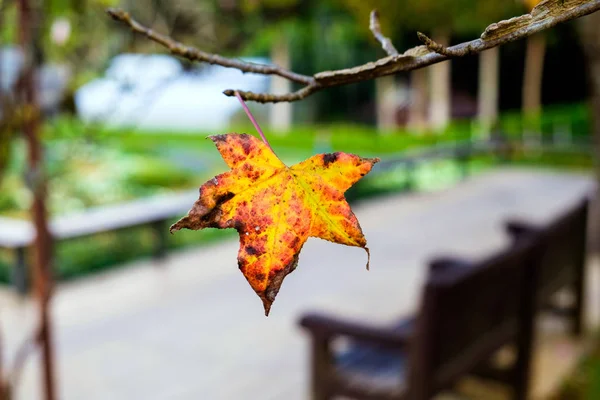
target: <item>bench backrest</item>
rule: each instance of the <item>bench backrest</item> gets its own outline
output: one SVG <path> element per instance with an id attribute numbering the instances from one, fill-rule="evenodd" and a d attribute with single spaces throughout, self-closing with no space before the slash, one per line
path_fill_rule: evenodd
<path id="1" fill-rule="evenodd" d="M 582 276 L 585 258 L 587 235 L 587 226 L 589 203 L 589 199 L 585 198 L 545 226 L 532 224 L 520 221 L 513 221 L 508 224 L 508 229 L 515 241 L 526 239 L 532 235 L 540 234 L 545 242 L 544 250 L 542 254 L 538 272 L 537 305 L 542 306 L 546 305 L 553 294 L 563 287 L 573 283 Z"/>
<path id="2" fill-rule="evenodd" d="M 546 244 L 538 274 L 539 283 L 538 292 L 538 303 L 545 304 L 554 293 L 562 287 L 575 281 L 584 263 L 589 199 L 579 202 L 576 206 L 565 213 L 548 226 L 543 228 L 543 234 Z"/>
<path id="3" fill-rule="evenodd" d="M 424 287 L 420 312 L 418 316 L 414 342 L 411 346 L 411 359 L 409 375 L 409 398 L 417 400 L 427 399 L 484 361 L 503 345 L 529 339 L 531 334 L 534 268 L 539 251 L 540 242 L 531 236 L 530 240 L 522 240 L 489 258 L 471 265 L 446 268 L 431 268 L 430 276 Z"/>

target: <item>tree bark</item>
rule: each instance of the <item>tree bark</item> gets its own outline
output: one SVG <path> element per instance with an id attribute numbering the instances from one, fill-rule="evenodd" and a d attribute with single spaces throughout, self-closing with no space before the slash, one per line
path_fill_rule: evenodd
<path id="1" fill-rule="evenodd" d="M 34 244 L 33 275 L 34 286 L 39 308 L 39 336 L 35 338 L 41 349 L 42 375 L 44 392 L 42 397 L 46 400 L 52 400 L 56 399 L 55 386 L 52 325 L 49 306 L 51 293 L 51 238 L 47 220 L 46 197 L 46 183 L 44 174 L 42 146 L 40 142 L 41 124 L 41 114 L 37 96 L 38 89 L 35 80 L 36 71 L 42 63 L 41 36 L 41 15 L 29 0 L 20 0 L 18 4 L 19 8 L 20 42 L 25 58 L 25 63 L 20 88 L 23 103 L 22 108 L 25 112 L 23 118 L 23 133 L 26 139 L 28 150 L 28 184 L 33 194 L 32 217 L 36 235 Z"/>
<path id="2" fill-rule="evenodd" d="M 292 122 L 292 103 L 279 103 L 271 105 L 269 116 L 270 127 L 276 132 L 286 133 L 291 128 Z M 271 51 L 271 58 L 272 63 L 286 69 L 290 69 L 290 51 L 288 42 L 286 37 L 283 35 L 274 42 Z M 280 94 L 289 93 L 291 90 L 291 82 L 284 78 L 278 76 L 272 75 L 270 92 Z"/>
<path id="3" fill-rule="evenodd" d="M 396 124 L 396 101 L 397 87 L 394 75 L 389 75 L 375 80 L 376 92 L 376 111 L 377 127 L 380 132 L 389 132 L 395 128 Z"/>
<path id="4" fill-rule="evenodd" d="M 589 250 L 596 254 L 600 254 L 600 13 L 596 13 L 583 18 L 579 21 L 580 35 L 586 59 L 590 92 L 590 113 L 592 120 L 591 128 L 593 140 L 595 169 L 598 189 L 590 211 L 590 231 Z"/>
<path id="5" fill-rule="evenodd" d="M 543 75 L 546 44 L 546 39 L 544 34 L 538 34 L 528 38 L 527 42 L 524 77 L 522 95 L 522 103 L 523 113 L 528 116 L 535 116 L 539 114 L 541 110 L 542 81 Z"/>
<path id="6" fill-rule="evenodd" d="M 430 84 L 429 88 L 430 94 L 430 99 L 429 114 L 431 127 L 435 130 L 443 130 L 448 124 L 450 120 L 451 106 L 450 108 L 451 98 L 451 66 L 450 61 L 446 61 L 431 66 L 429 69 L 430 73 Z M 449 44 L 449 39 L 450 33 L 446 30 L 441 29 L 434 32 L 432 39 L 438 43 L 445 46 Z"/>
<path id="7" fill-rule="evenodd" d="M 419 133 L 426 129 L 427 125 L 428 90 L 427 69 L 420 69 L 410 72 L 410 84 L 411 88 L 410 93 L 410 103 L 408 123 L 408 128 L 418 133 Z"/>
<path id="8" fill-rule="evenodd" d="M 478 97 L 478 116 L 481 129 L 485 134 L 489 134 L 498 117 L 499 85 L 499 48 L 492 48 L 481 53 L 479 59 L 479 74 Z"/>

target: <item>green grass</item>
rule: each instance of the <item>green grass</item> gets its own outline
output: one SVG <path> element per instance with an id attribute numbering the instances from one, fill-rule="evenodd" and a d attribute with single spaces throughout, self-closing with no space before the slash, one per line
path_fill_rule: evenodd
<path id="1" fill-rule="evenodd" d="M 583 358 L 576 369 L 562 386 L 558 394 L 549 400 L 595 400 L 600 399 L 600 337 L 597 335 L 596 344 L 592 351 Z"/>
<path id="2" fill-rule="evenodd" d="M 590 110 L 587 104 L 583 103 L 577 104 L 551 106 L 545 107 L 542 114 L 538 116 L 523 117 L 520 110 L 503 113 L 499 122 L 502 131 L 512 138 L 516 138 L 521 137 L 523 132 L 527 130 L 534 130 L 540 132 L 543 140 L 550 140 L 556 132 L 565 131 L 569 131 L 574 141 L 579 141 L 590 137 L 591 132 L 590 121 Z"/>

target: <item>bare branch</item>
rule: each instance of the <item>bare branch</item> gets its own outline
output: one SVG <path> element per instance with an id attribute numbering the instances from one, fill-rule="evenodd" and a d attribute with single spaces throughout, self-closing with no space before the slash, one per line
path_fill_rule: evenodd
<path id="1" fill-rule="evenodd" d="M 449 57 L 460 57 L 476 53 L 470 45 L 469 45 L 459 50 L 452 50 L 445 46 L 434 41 L 421 32 L 417 32 L 418 37 L 425 45 L 428 49 L 436 53 Z"/>
<path id="2" fill-rule="evenodd" d="M 106 11 L 114 20 L 124 23 L 130 27 L 132 31 L 143 35 L 166 48 L 173 54 L 180 56 L 189 60 L 209 63 L 237 69 L 243 72 L 248 72 L 266 75 L 278 75 L 291 81 L 303 84 L 311 84 L 312 78 L 308 76 L 295 73 L 273 65 L 267 65 L 245 62 L 202 51 L 193 47 L 182 44 L 165 35 L 160 34 L 144 26 L 136 21 L 126 12 L 120 9 L 111 8 Z"/>
<path id="3" fill-rule="evenodd" d="M 378 12 L 377 10 L 373 10 L 370 15 L 370 23 L 369 27 L 375 38 L 380 42 L 383 49 L 389 56 L 395 56 L 399 54 L 398 50 L 394 46 L 391 40 L 382 34 L 380 25 Z"/>
<path id="4" fill-rule="evenodd" d="M 327 87 L 351 84 L 426 67 L 456 57 L 479 53 L 485 50 L 522 39 L 565 22 L 593 13 L 600 10 L 600 0 L 544 0 L 535 7 L 531 13 L 493 24 L 487 27 L 479 39 L 448 47 L 440 45 L 422 34 L 418 34 L 420 39 L 426 44 L 408 50 L 402 54 L 393 54 L 375 61 L 347 69 L 320 72 L 311 77 L 295 73 L 275 66 L 247 63 L 204 52 L 177 42 L 170 38 L 154 32 L 135 21 L 124 11 L 117 9 L 111 9 L 107 12 L 116 20 L 128 25 L 134 32 L 140 33 L 169 49 L 172 53 L 194 61 L 200 61 L 238 69 L 244 72 L 278 75 L 291 81 L 305 85 L 302 89 L 284 95 L 238 91 L 244 100 L 265 103 L 288 102 L 300 100 Z M 371 30 L 388 55 L 393 48 L 391 41 L 382 35 L 376 15 L 371 14 Z M 229 89 L 222 92 L 228 96 L 234 96 L 235 89 Z"/>
<path id="5" fill-rule="evenodd" d="M 307 97 L 311 94 L 322 89 L 321 85 L 315 82 L 314 82 L 297 91 L 281 95 L 268 93 L 256 93 L 249 91 L 237 91 L 245 101 L 253 101 L 261 103 L 293 102 L 299 100 L 301 100 Z M 226 96 L 235 96 L 236 90 L 228 89 L 223 92 Z"/>

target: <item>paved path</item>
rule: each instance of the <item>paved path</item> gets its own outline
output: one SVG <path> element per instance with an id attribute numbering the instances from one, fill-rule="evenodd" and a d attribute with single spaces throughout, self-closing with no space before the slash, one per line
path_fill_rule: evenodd
<path id="1" fill-rule="evenodd" d="M 446 191 L 386 197 L 356 205 L 355 209 L 371 248 L 371 271 L 365 271 L 366 256 L 363 250 L 312 239 L 303 248 L 298 269 L 287 278 L 268 318 L 264 317 L 261 303 L 238 271 L 236 263 L 237 242 L 230 242 L 203 249 L 174 253 L 163 266 L 143 261 L 104 275 L 60 286 L 54 299 L 53 311 L 56 329 L 60 399 L 72 400 L 255 399 L 307 399 L 307 339 L 294 323 L 304 310 L 320 309 L 379 323 L 384 323 L 414 310 L 427 259 L 435 255 L 447 254 L 479 257 L 506 244 L 501 222 L 509 217 L 522 217 L 541 222 L 547 220 L 591 187 L 591 179 L 582 175 L 514 169 L 503 169 L 481 175 Z M 20 302 L 4 291 L 0 296 L 0 320 L 8 353 L 12 352 L 35 316 L 29 301 Z M 19 387 L 17 400 L 39 399 L 37 362 L 31 359 Z"/>

